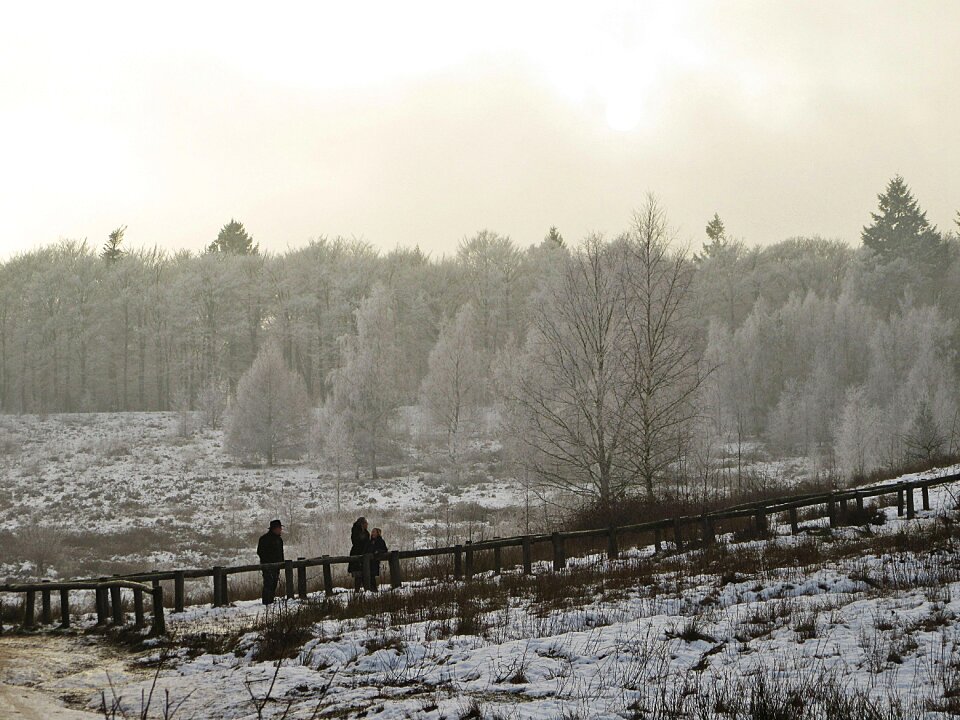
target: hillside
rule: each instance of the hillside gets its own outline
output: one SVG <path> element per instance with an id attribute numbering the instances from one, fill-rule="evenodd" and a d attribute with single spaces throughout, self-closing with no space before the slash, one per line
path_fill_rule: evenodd
<path id="1" fill-rule="evenodd" d="M 533 579 L 508 571 L 498 578 L 485 573 L 468 583 L 411 582 L 399 590 L 356 596 L 347 592 L 279 604 L 265 615 L 256 601 L 238 601 L 228 608 L 196 607 L 170 618 L 171 642 L 135 653 L 120 676 L 89 670 L 59 678 L 33 678 L 45 691 L 68 695 L 93 710 L 100 700 L 100 688 L 120 699 L 127 714 L 137 712 L 141 696 L 157 678 L 151 713 L 162 718 L 164 693 L 181 706 L 175 717 L 251 717 L 596 718 L 941 718 L 959 713 L 960 681 L 960 568 L 955 549 L 960 532 L 954 486 L 931 490 L 931 510 L 908 522 L 891 507 L 867 508 L 874 515 L 870 525 L 829 529 L 825 520 L 803 520 L 800 534 L 791 537 L 788 526 L 774 525 L 769 540 L 723 535 L 717 545 L 654 557 L 651 546 L 632 547 L 616 562 L 598 554 L 576 559 L 559 576 L 538 565 Z"/>

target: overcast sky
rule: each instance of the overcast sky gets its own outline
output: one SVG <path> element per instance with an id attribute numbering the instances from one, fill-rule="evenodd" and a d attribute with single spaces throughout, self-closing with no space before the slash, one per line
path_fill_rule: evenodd
<path id="1" fill-rule="evenodd" d="M 699 247 L 707 220 L 718 211 L 731 234 L 754 246 L 813 233 L 855 242 L 889 177 L 902 173 L 934 224 L 951 230 L 960 199 L 960 2 L 665 2 L 289 3 L 23 3 L 5 7 L 0 37 L 0 258 L 64 238 L 88 239 L 99 247 L 113 228 L 126 224 L 128 244 L 202 250 L 230 218 L 240 219 L 263 249 L 282 251 L 322 235 L 360 237 L 383 249 L 418 244 L 435 256 L 454 251 L 459 240 L 487 227 L 524 245 L 539 241 L 553 224 L 572 242 L 592 230 L 618 232 L 649 189 L 659 196 L 681 238 Z"/>

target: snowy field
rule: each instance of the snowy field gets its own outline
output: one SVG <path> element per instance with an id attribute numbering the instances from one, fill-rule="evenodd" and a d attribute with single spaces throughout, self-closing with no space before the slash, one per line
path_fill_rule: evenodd
<path id="1" fill-rule="evenodd" d="M 0 416 L 0 536 L 7 550 L 0 559 L 0 578 L 91 576 L 156 569 L 254 563 L 256 540 L 272 517 L 284 519 L 288 557 L 346 554 L 349 550 L 349 527 L 359 514 L 382 528 L 390 548 L 426 547 L 521 533 L 532 518 L 533 528 L 548 529 L 554 509 L 527 494 L 505 465 L 493 420 L 478 422 L 458 478 L 445 463 L 442 439 L 430 437 L 417 407 L 403 408 L 393 426 L 397 449 L 380 470 L 381 479 L 371 480 L 365 467 L 356 480 L 352 469 L 341 474 L 338 509 L 338 483 L 334 469 L 312 459 L 270 467 L 242 466 L 222 450 L 223 433 L 202 428 L 198 417 L 190 416 L 184 435 L 179 413 L 127 413 Z M 716 448 L 717 477 L 724 478 L 726 492 L 735 488 L 739 471 L 758 487 L 773 489 L 810 478 L 814 471 L 806 460 L 768 460 L 757 444 Z"/>
<path id="2" fill-rule="evenodd" d="M 459 584 L 410 583 L 401 590 L 278 603 L 267 615 L 256 602 L 239 602 L 228 608 L 196 607 L 168 619 L 174 643 L 142 651 L 129 662 L 101 665 L 47 678 L 36 667 L 6 672 L 5 682 L 28 683 L 96 710 L 104 689 L 109 705 L 118 699 L 130 717 L 157 678 L 149 716 L 163 717 L 164 702 L 183 703 L 175 717 L 274 718 L 346 717 L 423 718 L 940 718 L 960 713 L 960 575 L 957 485 L 931 490 L 932 509 L 911 521 L 896 517 L 896 508 L 876 508 L 877 523 L 829 530 L 825 520 L 807 520 L 797 537 L 778 524 L 772 538 L 737 542 L 727 533 L 716 546 L 653 558 L 650 546 L 633 547 L 613 563 L 600 555 L 574 559 L 559 576 L 539 564 L 532 579 L 513 572 Z"/>
<path id="3" fill-rule="evenodd" d="M 40 574 L 50 577 L 171 567 L 255 562 L 256 539 L 273 517 L 281 517 L 286 525 L 288 556 L 346 553 L 349 549 L 349 526 L 360 513 L 383 526 L 391 547 L 429 545 L 434 540 L 504 535 L 514 528 L 522 497 L 515 483 L 501 476 L 500 448 L 496 441 L 479 438 L 472 443 L 468 471 L 455 481 L 438 459 L 406 453 L 401 462 L 382 467 L 379 481 L 344 473 L 337 512 L 337 484 L 334 472 L 311 461 L 267 467 L 242 467 L 222 451 L 222 432 L 200 429 L 192 419 L 189 435 L 181 436 L 178 413 L 95 414 L 0 416 L 0 533 L 25 546 L 13 564 L 7 552 L 0 567 L 0 578 Z"/>

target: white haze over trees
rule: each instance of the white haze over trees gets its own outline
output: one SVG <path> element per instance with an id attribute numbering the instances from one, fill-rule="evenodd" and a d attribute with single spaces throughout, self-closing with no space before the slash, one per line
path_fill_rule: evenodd
<path id="1" fill-rule="evenodd" d="M 608 241 L 597 234 L 572 244 L 554 227 L 538 245 L 524 248 L 488 229 L 462 241 L 455 256 L 432 259 L 416 249 L 381 254 L 362 241 L 321 238 L 280 255 L 262 253 L 242 223 L 232 219 L 202 255 L 129 247 L 130 231 L 119 226 L 102 247 L 70 240 L 16 256 L 0 265 L 0 409 L 6 413 L 200 409 L 205 426 L 220 425 L 229 399 L 227 443 L 239 454 L 268 462 L 307 453 L 345 473 L 376 473 L 396 453 L 391 427 L 400 407 L 418 404 L 437 433 L 410 436 L 408 442 L 427 444 L 439 436 L 451 471 L 462 472 L 467 439 L 478 433 L 480 410 L 496 410 L 505 455 L 520 477 L 607 504 L 634 492 L 654 499 L 667 488 L 714 482 L 718 447 L 761 443 L 771 459 L 806 456 L 821 477 L 835 479 L 958 453 L 960 430 L 956 308 L 960 306 L 960 244 L 955 234 L 931 227 L 903 178 L 895 177 L 881 195 L 858 248 L 813 236 L 748 249 L 717 214 L 707 222 L 703 248 L 688 255 L 672 241 L 665 214 L 652 197 L 638 210 L 630 227 Z M 255 427 L 254 418 L 276 402 L 296 412 L 281 432 Z M 303 414 L 316 407 L 312 440 L 298 435 Z"/>

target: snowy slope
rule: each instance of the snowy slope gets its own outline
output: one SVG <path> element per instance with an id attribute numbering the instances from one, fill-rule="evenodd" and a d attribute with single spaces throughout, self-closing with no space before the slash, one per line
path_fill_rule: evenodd
<path id="1" fill-rule="evenodd" d="M 264 700 L 263 717 L 306 717 L 321 716 L 544 718 L 694 717 L 734 717 L 752 702 L 780 706 L 786 717 L 886 717 L 899 707 L 907 716 L 942 717 L 956 710 L 960 688 L 960 570 L 955 488 L 949 486 L 931 491 L 932 509 L 911 522 L 897 517 L 895 508 L 882 509 L 887 522 L 868 529 L 851 527 L 830 531 L 814 520 L 795 538 L 779 525 L 773 538 L 649 559 L 651 547 L 632 548 L 617 562 L 598 556 L 574 559 L 559 578 L 540 566 L 540 578 L 485 577 L 469 585 L 410 584 L 399 593 L 388 591 L 351 614 L 352 595 L 343 592 L 324 610 L 321 597 L 275 609 L 265 625 L 262 607 L 247 601 L 223 610 L 200 606 L 169 620 L 177 642 L 160 670 L 157 687 L 184 701 L 181 717 L 257 718 L 255 700 Z M 303 606 L 313 613 L 308 632 L 281 663 L 256 659 L 268 635 Z M 108 678 L 94 671 L 44 683 L 47 689 L 83 696 L 93 708 Z M 131 711 L 152 681 L 136 669 L 110 680 Z M 875 707 L 883 714 L 843 714 L 843 709 Z M 155 663 L 167 651 L 157 647 L 141 660 Z M 401 597 L 417 598 L 415 609 L 404 605 Z"/>

